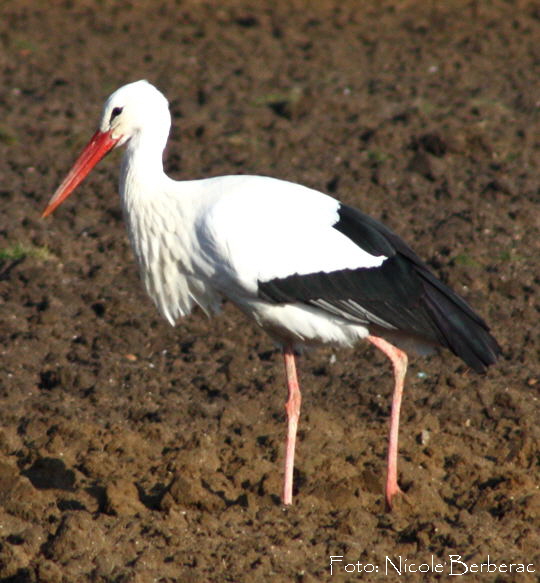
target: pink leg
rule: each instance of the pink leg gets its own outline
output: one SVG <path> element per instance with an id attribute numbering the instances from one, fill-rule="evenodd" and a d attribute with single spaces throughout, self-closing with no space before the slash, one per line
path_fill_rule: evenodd
<path id="1" fill-rule="evenodd" d="M 286 446 L 284 486 L 282 502 L 287 505 L 292 504 L 293 476 L 296 436 L 301 403 L 301 393 L 297 375 L 294 351 L 290 347 L 286 347 L 283 351 L 286 371 L 288 391 L 288 400 L 285 406 L 288 419 L 288 426 Z"/>
<path id="2" fill-rule="evenodd" d="M 401 403 L 408 360 L 407 354 L 380 337 L 370 336 L 366 337 L 371 343 L 382 351 L 391 361 L 394 369 L 395 385 L 392 401 L 390 423 L 387 465 L 387 475 L 385 491 L 386 506 L 390 511 L 392 508 L 392 501 L 394 496 L 402 492 L 397 483 L 397 465 L 399 422 Z"/>

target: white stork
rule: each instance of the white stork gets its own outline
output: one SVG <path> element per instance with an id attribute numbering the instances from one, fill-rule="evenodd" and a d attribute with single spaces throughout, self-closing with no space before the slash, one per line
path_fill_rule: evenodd
<path id="1" fill-rule="evenodd" d="M 237 175 L 187 181 L 174 181 L 164 173 L 162 159 L 172 120 L 165 96 L 145 80 L 128 84 L 115 91 L 105 103 L 99 127 L 48 204 L 42 216 L 50 215 L 72 192 L 111 148 L 126 146 L 121 168 L 119 189 L 130 239 L 146 289 L 162 315 L 173 325 L 197 305 L 208 314 L 219 312 L 221 300 L 225 297 L 269 334 L 283 350 L 288 388 L 286 408 L 288 420 L 283 497 L 284 504 L 292 504 L 294 452 L 301 397 L 296 371 L 295 354 L 304 347 L 327 344 L 349 346 L 364 338 L 383 351 L 393 364 L 395 383 L 391 409 L 385 497 L 388 508 L 400 490 L 397 479 L 397 462 L 399 415 L 408 353 L 429 354 L 439 347 L 446 347 L 476 371 L 482 372 L 495 361 L 501 350 L 482 319 L 455 293 L 435 277 L 409 246 L 381 223 L 323 193 L 290 182 L 262 176 Z"/>

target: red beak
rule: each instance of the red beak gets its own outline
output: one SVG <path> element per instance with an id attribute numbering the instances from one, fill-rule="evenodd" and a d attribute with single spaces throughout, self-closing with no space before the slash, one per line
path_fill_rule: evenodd
<path id="1" fill-rule="evenodd" d="M 113 138 L 110 132 L 102 132 L 98 130 L 93 136 L 87 145 L 83 150 L 67 175 L 50 200 L 42 215 L 44 217 L 50 215 L 76 188 L 86 177 L 97 163 L 116 145 L 120 138 Z"/>

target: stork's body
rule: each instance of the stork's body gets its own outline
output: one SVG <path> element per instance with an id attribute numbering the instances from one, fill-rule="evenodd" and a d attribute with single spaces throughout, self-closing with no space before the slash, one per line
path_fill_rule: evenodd
<path id="1" fill-rule="evenodd" d="M 162 156 L 171 124 L 167 102 L 161 93 L 143 80 L 126 86 L 114 93 L 106 102 L 100 128 L 52 199 L 44 214 L 52 212 L 77 186 L 105 152 L 116 146 L 126 144 L 120 179 L 120 192 L 129 235 L 147 291 L 165 318 L 172 324 L 198 304 L 208 315 L 219 311 L 221 300 L 226 297 L 267 332 L 283 348 L 289 391 L 287 411 L 289 421 L 283 501 L 291 504 L 294 449 L 301 397 L 295 367 L 295 352 L 305 346 L 328 344 L 352 346 L 359 339 L 366 338 L 391 358 L 396 376 L 391 420 L 386 499 L 389 506 L 397 491 L 397 438 L 400 402 L 407 362 L 406 350 L 426 355 L 439 346 L 447 347 L 480 373 L 496 359 L 499 349 L 483 321 L 452 291 L 435 278 L 411 249 L 380 223 L 326 195 L 296 184 L 261 176 L 229 176 L 182 182 L 173 181 L 163 173 Z"/>

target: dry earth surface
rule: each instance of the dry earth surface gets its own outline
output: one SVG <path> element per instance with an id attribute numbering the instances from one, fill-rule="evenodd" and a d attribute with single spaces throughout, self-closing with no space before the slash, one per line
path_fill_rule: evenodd
<path id="1" fill-rule="evenodd" d="M 498 573 L 468 573 L 466 581 L 537 581 L 540 573 L 539 409 L 540 215 L 539 211 L 540 9 L 537 2 L 308 1 L 7 1 L 0 3 L 0 320 L 0 583 L 240 582 L 401 581 L 386 561 L 441 562 L 443 573 L 407 574 L 407 581 L 448 579 L 451 554 L 470 565 L 491 559 Z M 267 337 L 227 304 L 220 319 L 210 320 L 197 311 L 173 328 L 161 319 L 142 290 L 127 241 L 116 190 L 119 154 L 112 154 L 51 220 L 40 220 L 40 212 L 96 125 L 104 98 L 121 84 L 143 77 L 153 82 L 170 98 L 174 125 L 166 157 L 167 172 L 179 179 L 252 172 L 293 180 L 329 193 L 385 221 L 488 320 L 505 353 L 485 377 L 474 374 L 452 355 L 411 360 L 401 428 L 400 481 L 406 494 L 392 514 L 384 512 L 382 491 L 392 371 L 382 355 L 361 344 L 353 350 L 320 349 L 300 359 L 304 393 L 294 506 L 285 509 L 279 502 L 285 428 L 283 362 Z M 500 573 L 500 565 L 533 565 L 534 573 Z M 373 573 L 344 572 L 345 561 L 379 568 Z M 343 555 L 344 562 L 330 575 L 330 555 Z"/>

